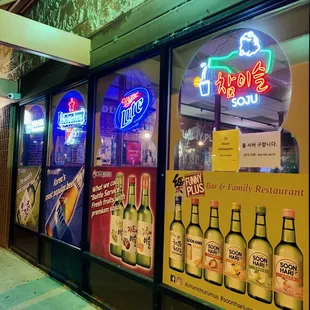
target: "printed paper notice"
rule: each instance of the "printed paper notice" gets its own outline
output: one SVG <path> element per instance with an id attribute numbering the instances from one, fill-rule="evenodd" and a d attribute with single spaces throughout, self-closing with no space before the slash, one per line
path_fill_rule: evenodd
<path id="1" fill-rule="evenodd" d="M 212 158 L 212 171 L 239 171 L 239 137 L 240 133 L 238 129 L 230 130 L 217 131 L 213 132 L 213 137 Z"/>
<path id="2" fill-rule="evenodd" d="M 281 164 L 281 138 L 280 131 L 275 131 L 273 132 L 254 133 L 248 134 L 244 134 L 240 135 L 240 167 L 249 168 L 247 167 L 258 168 L 279 168 Z"/>

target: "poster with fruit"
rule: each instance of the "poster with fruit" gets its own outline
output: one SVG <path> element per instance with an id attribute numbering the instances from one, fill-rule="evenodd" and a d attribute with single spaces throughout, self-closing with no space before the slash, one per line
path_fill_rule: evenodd
<path id="1" fill-rule="evenodd" d="M 285 309 L 304 310 L 308 309 L 308 263 L 309 258 L 308 243 L 308 203 L 308 175 L 216 172 L 167 171 L 166 182 L 166 197 L 164 235 L 164 262 L 163 283 L 223 309 Z"/>
<path id="2" fill-rule="evenodd" d="M 120 265 L 133 271 L 148 277 L 152 279 L 154 262 L 153 256 L 154 252 L 156 205 L 156 178 L 157 168 L 102 167 L 100 168 L 93 168 L 92 174 L 91 195 L 91 201 L 89 219 L 89 234 L 90 252 L 115 264 Z"/>

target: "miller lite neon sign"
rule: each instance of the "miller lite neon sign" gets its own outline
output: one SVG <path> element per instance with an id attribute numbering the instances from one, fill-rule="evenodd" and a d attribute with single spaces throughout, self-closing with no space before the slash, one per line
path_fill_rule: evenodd
<path id="1" fill-rule="evenodd" d="M 128 131 L 138 126 L 141 120 L 143 120 L 146 116 L 151 103 L 149 91 L 143 87 L 137 87 L 127 92 L 122 98 L 120 103 L 117 107 L 114 116 L 114 120 L 115 128 L 121 131 Z"/>

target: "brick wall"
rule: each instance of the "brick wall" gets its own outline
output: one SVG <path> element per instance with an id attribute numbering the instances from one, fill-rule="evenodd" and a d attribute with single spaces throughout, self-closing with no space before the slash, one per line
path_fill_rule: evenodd
<path id="1" fill-rule="evenodd" d="M 11 109 L 9 105 L 0 109 L 0 246 L 6 247 L 8 244 L 8 233 L 10 210 L 10 199 L 11 177 L 11 162 L 10 157 L 13 155 L 10 152 L 10 146 L 13 146 L 10 143 L 10 115 Z M 11 129 L 11 135 L 13 132 Z"/>

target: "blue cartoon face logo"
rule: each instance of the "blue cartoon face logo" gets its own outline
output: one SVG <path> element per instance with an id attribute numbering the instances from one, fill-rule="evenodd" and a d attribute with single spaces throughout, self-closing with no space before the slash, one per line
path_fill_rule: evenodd
<path id="1" fill-rule="evenodd" d="M 260 43 L 258 38 L 254 33 L 253 31 L 249 31 L 249 32 L 244 33 L 240 39 L 239 51 L 239 55 L 242 56 L 247 56 L 249 57 L 254 55 L 259 52 L 261 48 Z"/>

